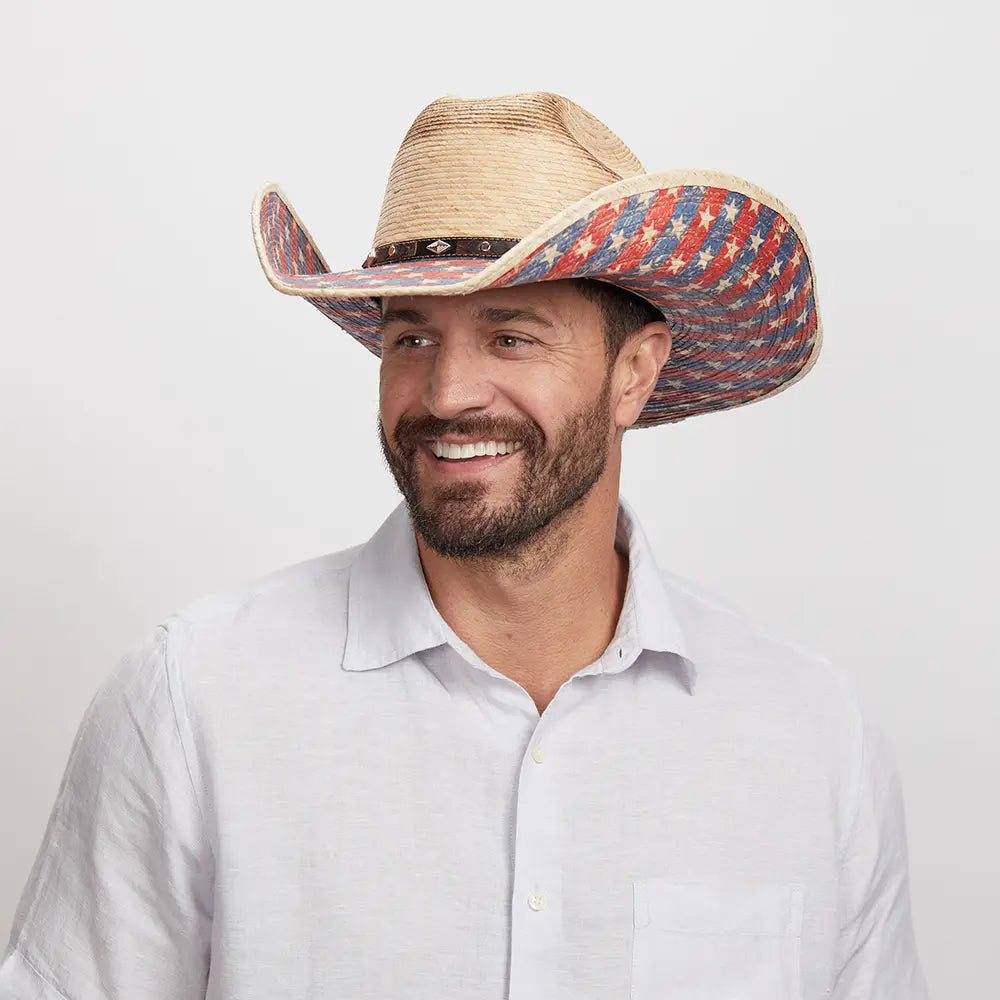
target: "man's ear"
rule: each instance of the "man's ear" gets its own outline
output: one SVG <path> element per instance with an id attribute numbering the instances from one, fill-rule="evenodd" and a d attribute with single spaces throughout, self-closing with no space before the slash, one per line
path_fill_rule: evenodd
<path id="1" fill-rule="evenodd" d="M 653 321 L 634 333 L 625 343 L 616 365 L 619 369 L 619 394 L 615 412 L 615 423 L 623 427 L 631 426 L 639 416 L 655 387 L 661 370 L 668 360 L 672 345 L 671 329 L 664 321 Z"/>

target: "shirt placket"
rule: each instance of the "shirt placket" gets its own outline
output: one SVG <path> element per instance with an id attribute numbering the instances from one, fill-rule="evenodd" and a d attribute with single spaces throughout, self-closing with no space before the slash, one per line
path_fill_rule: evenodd
<path id="1" fill-rule="evenodd" d="M 558 693 L 541 716 L 522 759 L 515 796 L 513 873 L 509 984 L 508 1000 L 551 1000 L 559 994 L 556 971 L 564 940 L 563 923 L 562 858 L 565 846 L 564 825 L 556 792 L 558 782 L 566 777 L 560 766 L 558 735 L 560 717 L 571 697 L 570 685 Z"/>

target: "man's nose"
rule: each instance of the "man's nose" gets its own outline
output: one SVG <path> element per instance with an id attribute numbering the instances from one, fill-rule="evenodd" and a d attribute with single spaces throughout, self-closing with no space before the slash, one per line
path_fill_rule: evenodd
<path id="1" fill-rule="evenodd" d="M 442 419 L 450 419 L 466 410 L 488 407 L 494 398 L 494 391 L 489 379 L 486 360 L 473 348 L 466 344 L 441 344 L 438 348 L 424 393 L 423 403 L 430 412 Z"/>

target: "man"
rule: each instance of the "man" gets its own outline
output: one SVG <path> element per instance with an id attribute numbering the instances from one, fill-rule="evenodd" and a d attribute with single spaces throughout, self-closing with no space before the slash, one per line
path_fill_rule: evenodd
<path id="1" fill-rule="evenodd" d="M 427 998 L 762 1000 L 920 1000 L 928 996 L 911 929 L 904 810 L 892 757 L 841 669 L 772 635 L 656 564 L 633 509 L 618 495 L 623 431 L 747 403 L 782 390 L 812 365 L 821 337 L 810 257 L 797 220 L 772 196 L 741 179 L 706 171 L 647 174 L 625 145 L 590 114 L 556 94 L 436 100 L 411 125 L 393 165 L 373 249 L 362 268 L 332 273 L 277 187 L 265 187 L 254 204 L 254 236 L 267 279 L 281 291 L 302 296 L 380 356 L 379 439 L 404 501 L 366 544 L 279 570 L 239 592 L 209 595 L 170 617 L 123 658 L 86 711 L 0 970 L 0 999 Z"/>
<path id="2" fill-rule="evenodd" d="M 630 338 L 627 356 L 610 359 L 598 295 L 614 310 L 617 300 L 598 284 L 586 297 L 569 281 L 555 281 L 450 297 L 405 297 L 393 300 L 383 315 L 380 393 L 380 428 L 384 455 L 411 512 L 424 575 L 438 612 L 486 664 L 522 685 L 542 713 L 564 681 L 601 656 L 614 635 L 624 599 L 628 570 L 627 555 L 615 550 L 622 431 L 636 420 L 654 387 L 670 346 L 669 328 L 659 317 Z M 506 453 L 492 455 L 494 442 Z M 463 455 L 442 454 L 445 446 Z"/>

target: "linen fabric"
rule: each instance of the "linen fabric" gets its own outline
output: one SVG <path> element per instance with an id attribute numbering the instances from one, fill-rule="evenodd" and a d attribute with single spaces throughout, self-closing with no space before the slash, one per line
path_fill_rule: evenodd
<path id="1" fill-rule="evenodd" d="M 285 567 L 238 588 L 198 599 L 148 632 L 107 675 L 81 720 L 41 845 L 20 900 L 0 975 L 1 1000 L 579 1000 L 724 1000 L 926 1000 L 911 918 L 905 821 L 897 768 L 884 738 L 842 667 L 766 631 L 691 582 L 658 567 L 634 510 L 621 499 L 616 544 L 629 555 L 628 589 L 616 633 L 603 655 L 568 678 L 541 715 L 525 689 L 483 662 L 440 617 L 427 591 L 405 505 L 399 505 L 367 543 Z"/>

